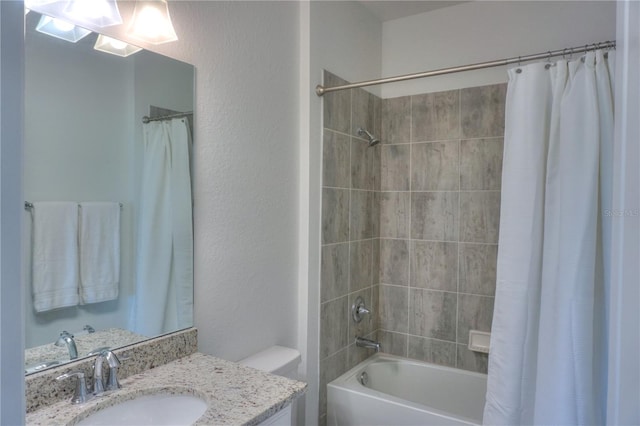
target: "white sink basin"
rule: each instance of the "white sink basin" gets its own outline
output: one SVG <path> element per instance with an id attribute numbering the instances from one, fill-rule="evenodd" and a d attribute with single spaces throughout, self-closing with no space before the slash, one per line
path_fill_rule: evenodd
<path id="1" fill-rule="evenodd" d="M 80 421 L 77 425 L 129 425 L 133 426 L 170 425 L 174 426 L 183 425 L 192 425 L 207 410 L 207 403 L 198 397 L 190 395 L 155 394 L 138 397 L 101 410 Z"/>

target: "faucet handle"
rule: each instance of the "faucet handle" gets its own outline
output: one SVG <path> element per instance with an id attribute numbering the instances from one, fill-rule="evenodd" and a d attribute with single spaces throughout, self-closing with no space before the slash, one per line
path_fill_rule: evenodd
<path id="1" fill-rule="evenodd" d="M 107 391 L 120 389 L 122 387 L 119 383 L 117 375 L 118 369 L 122 364 L 122 362 L 128 360 L 131 356 L 123 356 L 117 357 L 115 354 L 111 353 L 114 358 L 112 364 L 110 361 L 109 375 L 107 380 L 106 389 Z"/>
<path id="2" fill-rule="evenodd" d="M 366 308 L 363 306 L 359 306 L 357 307 L 357 311 L 360 315 L 369 314 L 370 314 L 370 310 Z"/>
<path id="3" fill-rule="evenodd" d="M 371 314 L 370 310 L 366 308 L 364 300 L 360 295 L 354 302 L 351 308 L 352 317 L 355 323 L 361 322 L 364 314 Z"/>
<path id="4" fill-rule="evenodd" d="M 116 371 L 121 364 L 117 356 L 109 349 L 104 349 L 98 353 L 95 359 L 93 369 L 93 392 L 95 396 L 103 393 L 107 390 L 112 390 L 120 388 L 117 382 Z M 107 387 L 105 390 L 103 375 L 103 362 L 106 362 L 109 368 L 109 374 Z"/>
<path id="5" fill-rule="evenodd" d="M 108 346 L 104 346 L 91 350 L 88 354 L 87 352 L 87 356 L 92 356 L 99 355 L 101 352 L 112 349 Z"/>
<path id="6" fill-rule="evenodd" d="M 103 356 L 105 360 L 106 360 L 109 367 L 110 368 L 116 368 L 120 366 L 121 364 L 119 359 L 111 350 L 107 349 L 100 352 L 100 356 Z"/>
<path id="7" fill-rule="evenodd" d="M 65 339 L 68 338 L 72 339 L 75 337 L 74 336 L 65 330 L 60 333 L 59 336 L 54 344 L 54 345 L 59 346 L 63 346 L 65 343 Z"/>
<path id="8" fill-rule="evenodd" d="M 56 377 L 56 381 L 59 381 L 74 377 L 77 377 L 75 391 L 70 403 L 74 404 L 79 404 L 87 402 L 93 398 L 92 394 L 88 392 L 84 372 L 80 371 L 71 371 L 73 372 L 66 373 Z"/>

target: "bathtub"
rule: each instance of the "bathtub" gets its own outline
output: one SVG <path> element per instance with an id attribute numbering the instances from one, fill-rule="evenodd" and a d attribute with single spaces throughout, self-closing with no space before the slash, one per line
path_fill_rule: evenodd
<path id="1" fill-rule="evenodd" d="M 327 385 L 327 424 L 331 426 L 368 425 L 481 425 L 485 398 L 487 375 L 461 370 L 384 354 L 376 354 L 355 367 Z M 360 382 L 365 375 L 365 386 Z"/>

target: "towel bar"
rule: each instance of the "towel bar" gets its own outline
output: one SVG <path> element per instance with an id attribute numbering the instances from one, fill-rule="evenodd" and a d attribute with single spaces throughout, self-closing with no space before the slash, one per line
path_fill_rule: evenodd
<path id="1" fill-rule="evenodd" d="M 26 201 L 25 200 L 24 206 L 25 210 L 32 210 L 34 207 L 33 203 Z M 119 204 L 121 210 L 123 207 L 123 203 L 121 202 Z M 80 202 L 79 204 L 78 202 L 78 207 L 81 208 Z"/>

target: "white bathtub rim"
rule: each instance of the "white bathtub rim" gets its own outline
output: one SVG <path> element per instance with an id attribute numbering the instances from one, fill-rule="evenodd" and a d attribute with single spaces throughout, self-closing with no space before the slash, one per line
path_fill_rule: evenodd
<path id="1" fill-rule="evenodd" d="M 431 368 L 444 371 L 448 371 L 453 373 L 465 375 L 472 377 L 482 378 L 487 379 L 487 374 L 470 371 L 461 369 L 413 359 L 380 352 L 371 356 L 358 364 L 332 381 L 331 383 L 345 383 L 364 368 L 370 364 L 381 361 L 402 361 L 400 362 L 416 365 L 427 365 Z"/>
<path id="2" fill-rule="evenodd" d="M 429 365 L 427 367 L 475 377 L 487 378 L 486 374 L 474 372 L 412 359 L 384 353 L 377 353 L 366 359 L 331 382 L 326 385 L 336 389 L 342 388 L 359 395 L 364 395 L 379 401 L 383 401 L 397 406 L 406 407 L 424 412 L 432 413 L 447 419 L 459 421 L 471 425 L 478 425 L 478 420 L 460 415 L 456 415 L 430 406 L 403 399 L 390 394 L 381 392 L 366 386 L 366 391 L 361 390 L 362 386 L 355 376 L 362 372 L 368 366 L 376 362 L 395 361 L 417 365 Z"/>

